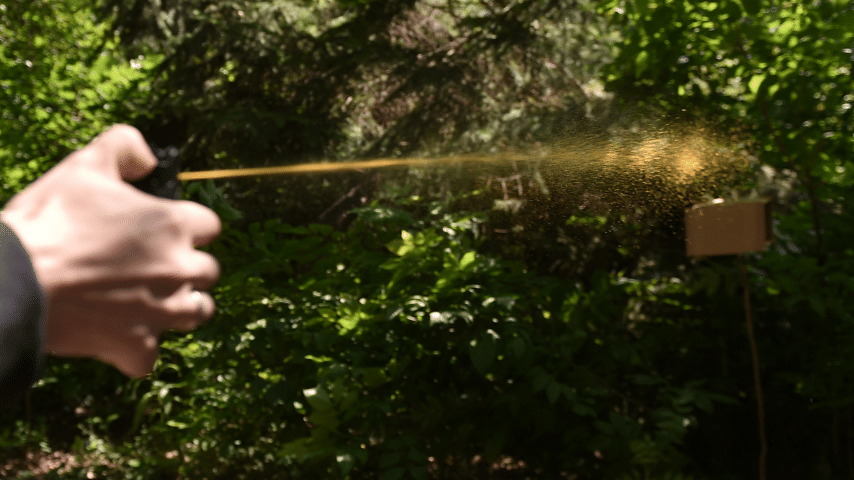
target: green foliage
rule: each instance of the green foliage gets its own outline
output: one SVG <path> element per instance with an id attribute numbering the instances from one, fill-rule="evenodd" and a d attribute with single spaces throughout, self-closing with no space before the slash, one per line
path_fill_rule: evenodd
<path id="1" fill-rule="evenodd" d="M 153 86 L 154 100 L 138 121 L 185 148 L 187 166 L 192 169 L 278 165 L 308 161 L 486 151 L 551 139 L 578 122 L 588 110 L 603 116 L 606 102 L 596 74 L 608 57 L 613 34 L 587 1 L 570 3 L 527 0 L 508 2 L 395 0 L 391 1 L 219 1 L 188 0 L 180 2 L 105 0 L 103 12 L 114 24 L 129 58 L 154 51 L 162 55 Z M 322 213 L 355 184 L 366 182 L 360 192 L 375 192 L 367 178 L 331 174 L 308 183 L 304 177 L 230 182 L 227 192 L 237 208 L 247 213 L 247 221 L 263 221 L 289 211 L 294 223 L 327 222 Z"/>
<path id="2" fill-rule="evenodd" d="M 34 1 L 5 3 L 0 11 L 0 101 L 5 105 L 0 120 L 0 167 L 2 171 L 0 203 L 5 201 L 73 150 L 81 147 L 113 123 L 130 121 L 129 111 L 137 107 L 148 94 L 147 72 L 156 62 L 150 57 L 129 61 L 115 51 L 116 41 L 109 36 L 109 26 L 96 21 L 93 7 L 77 2 Z"/>
<path id="3" fill-rule="evenodd" d="M 90 464 L 48 478 L 491 478 L 518 469 L 533 478 L 739 478 L 754 474 L 756 443 L 751 360 L 744 335 L 741 285 L 733 259 L 684 259 L 679 205 L 675 214 L 597 191 L 573 191 L 536 169 L 513 169 L 519 194 L 496 193 L 497 175 L 452 168 L 393 174 L 189 184 L 185 194 L 216 209 L 227 227 L 211 250 L 223 263 L 216 319 L 190 335 L 169 335 L 154 374 L 134 382 L 95 362 L 52 360 L 24 409 L 5 411 L 0 444 L 9 457 L 66 450 Z M 190 168 L 280 163 L 309 158 L 489 150 L 549 138 L 571 126 L 576 136 L 597 138 L 577 117 L 608 118 L 604 84 L 624 103 L 736 130 L 757 162 L 752 194 L 774 196 L 776 244 L 766 253 L 749 257 L 749 276 L 767 403 L 772 474 L 803 478 L 840 476 L 850 462 L 845 433 L 853 415 L 852 348 L 850 187 L 852 11 L 846 3 L 823 0 L 811 6 L 755 0 L 704 2 L 601 1 L 599 17 L 585 4 L 528 0 L 502 2 L 380 1 L 159 2 L 140 0 L 101 2 L 119 38 L 83 5 L 17 1 L 0 19 L 0 81 L 9 106 L 0 123 L 5 197 L 113 121 L 131 119 L 152 127 L 160 139 L 186 144 Z M 617 116 L 606 123 L 638 124 L 638 116 Z"/>
<path id="4" fill-rule="evenodd" d="M 682 336 L 692 320 L 656 318 L 621 320 L 628 305 L 655 296 L 673 298 L 680 310 L 687 300 L 674 283 L 623 279 L 599 270 L 588 289 L 531 272 L 519 261 L 504 260 L 479 252 L 484 216 L 449 212 L 437 205 L 432 215 L 418 222 L 401 207 L 379 204 L 357 210 L 358 219 L 345 234 L 320 225 L 296 227 L 273 221 L 252 225 L 247 232 L 228 229 L 213 248 L 227 273 L 215 291 L 219 313 L 215 321 L 191 335 L 172 338 L 163 345 L 164 352 L 154 374 L 134 386 L 135 412 L 127 425 L 135 434 L 124 447 L 153 461 L 121 465 L 128 478 L 146 478 L 155 473 L 186 477 L 256 478 L 286 469 L 293 478 L 429 478 L 456 478 L 508 457 L 544 471 L 591 475 L 598 470 L 668 472 L 688 461 L 678 450 L 688 431 L 697 424 L 697 411 L 711 411 L 715 402 L 730 401 L 708 389 L 689 372 L 667 366 L 673 359 L 663 336 Z M 472 466 L 471 459 L 481 456 L 482 464 Z"/>
<path id="5" fill-rule="evenodd" d="M 849 345 L 854 341 L 850 296 L 852 269 L 850 239 L 854 232 L 850 219 L 852 209 L 850 152 L 854 144 L 851 73 L 854 43 L 854 11 L 848 1 L 823 0 L 810 3 L 765 1 L 671 2 L 656 4 L 644 0 L 602 1 L 599 7 L 623 27 L 626 42 L 609 71 L 608 86 L 626 97 L 641 97 L 648 104 L 737 127 L 752 140 L 750 148 L 757 159 L 757 180 L 752 194 L 773 196 L 776 214 L 774 229 L 777 245 L 754 259 L 751 279 L 766 388 L 771 390 L 771 411 L 788 420 L 796 410 L 801 427 L 823 431 L 818 425 L 827 422 L 833 433 L 815 433 L 815 444 L 780 449 L 780 461 L 794 455 L 811 458 L 800 463 L 800 476 L 812 476 L 809 465 L 821 464 L 837 472 L 844 472 L 852 458 L 850 453 L 840 453 L 842 418 L 850 418 L 853 406 Z M 740 287 L 731 261 L 704 262 L 695 273 L 692 289 L 710 294 L 710 315 L 723 315 L 731 309 L 722 306 Z M 793 471 L 780 469 L 780 474 L 794 475 Z M 814 414 L 804 413 L 806 404 Z"/>

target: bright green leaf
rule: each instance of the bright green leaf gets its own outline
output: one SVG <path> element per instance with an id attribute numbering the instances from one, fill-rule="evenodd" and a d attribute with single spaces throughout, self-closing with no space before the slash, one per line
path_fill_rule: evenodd
<path id="1" fill-rule="evenodd" d="M 762 84 L 766 77 L 766 74 L 761 74 L 757 75 L 754 75 L 750 80 L 748 84 L 749 88 L 752 93 L 757 93 Z"/>
<path id="2" fill-rule="evenodd" d="M 459 263 L 459 269 L 465 271 L 470 270 L 470 268 L 474 263 L 476 258 L 476 254 L 473 250 L 464 254 Z"/>

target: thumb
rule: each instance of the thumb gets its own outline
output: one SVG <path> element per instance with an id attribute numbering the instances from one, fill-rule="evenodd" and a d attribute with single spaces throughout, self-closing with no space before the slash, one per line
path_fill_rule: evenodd
<path id="1" fill-rule="evenodd" d="M 134 127 L 127 125 L 115 125 L 92 141 L 86 148 L 95 150 L 96 154 L 89 157 L 98 170 L 109 172 L 116 175 L 126 181 L 132 181 L 140 179 L 149 174 L 157 165 L 158 161 L 140 132 Z"/>

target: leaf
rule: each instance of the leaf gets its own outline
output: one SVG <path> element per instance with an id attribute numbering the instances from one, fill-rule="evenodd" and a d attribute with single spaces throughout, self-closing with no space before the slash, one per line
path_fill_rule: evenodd
<path id="1" fill-rule="evenodd" d="M 550 403 L 554 405 L 560 396 L 561 392 L 561 384 L 555 381 L 553 381 L 547 386 L 546 391 L 547 396 Z"/>
<path id="2" fill-rule="evenodd" d="M 491 433 L 483 449 L 483 455 L 486 461 L 491 463 L 497 459 L 506 441 L 507 434 L 502 431 Z"/>
<path id="3" fill-rule="evenodd" d="M 430 312 L 429 317 L 429 322 L 431 326 L 438 324 L 447 324 L 451 322 L 453 317 L 450 312 L 437 312 L 433 311 L 435 312 Z"/>
<path id="4" fill-rule="evenodd" d="M 331 409 L 318 409 L 306 418 L 308 422 L 317 426 L 333 430 L 337 428 L 340 422 L 335 412 Z"/>
<path id="5" fill-rule="evenodd" d="M 649 51 L 643 49 L 637 56 L 635 60 L 635 76 L 639 77 L 647 70 L 650 59 Z"/>
<path id="6" fill-rule="evenodd" d="M 822 300 L 816 297 L 809 297 L 808 300 L 812 308 L 820 318 L 824 318 L 826 314 L 826 309 L 825 305 Z"/>
<path id="7" fill-rule="evenodd" d="M 401 234 L 401 238 L 392 241 L 386 244 L 386 247 L 393 253 L 399 256 L 404 256 L 415 248 L 415 245 L 413 241 L 413 235 L 407 231 L 403 230 Z"/>
<path id="8" fill-rule="evenodd" d="M 395 467 L 384 472 L 380 478 L 380 480 L 398 480 L 403 477 L 405 470 L 403 467 Z"/>
<path id="9" fill-rule="evenodd" d="M 353 468 L 355 464 L 355 459 L 353 455 L 349 453 L 340 453 L 336 455 L 336 462 L 338 466 L 341 471 L 341 476 L 347 476 Z"/>
<path id="10" fill-rule="evenodd" d="M 409 468 L 409 473 L 411 477 L 417 480 L 427 480 L 428 476 L 427 475 L 427 470 L 425 466 L 417 466 Z"/>
<path id="11" fill-rule="evenodd" d="M 788 19 L 780 24 L 780 25 L 776 31 L 776 34 L 785 37 L 789 34 L 794 30 L 796 26 L 796 22 L 792 19 Z M 797 39 L 794 40 L 797 42 Z"/>
<path id="12" fill-rule="evenodd" d="M 766 77 L 766 74 L 760 74 L 758 75 L 754 75 L 750 80 L 748 84 L 749 88 L 752 93 L 757 93 Z"/>
<path id="13" fill-rule="evenodd" d="M 713 413 L 713 405 L 711 400 L 707 395 L 703 395 L 698 397 L 695 403 L 699 408 L 705 412 L 709 413 Z"/>
<path id="14" fill-rule="evenodd" d="M 473 250 L 464 254 L 459 263 L 459 269 L 463 271 L 468 271 L 474 263 L 476 258 L 476 254 Z"/>
<path id="15" fill-rule="evenodd" d="M 580 416 L 585 416 L 593 418 L 597 417 L 596 416 L 595 411 L 589 406 L 585 404 L 581 403 L 576 403 L 571 406 L 574 413 Z"/>
<path id="16" fill-rule="evenodd" d="M 292 400 L 293 390 L 289 389 L 287 382 L 277 382 L 277 383 L 270 385 L 264 395 L 266 400 L 273 405 Z"/>
<path id="17" fill-rule="evenodd" d="M 475 367 L 481 374 L 485 375 L 492 363 L 495 357 L 497 348 L 496 342 L 494 337 L 488 333 L 484 333 L 475 341 L 470 345 L 469 352 L 472 361 Z"/>
<path id="18" fill-rule="evenodd" d="M 381 469 L 387 469 L 392 466 L 399 464 L 402 456 L 398 453 L 385 453 L 380 459 L 379 465 Z"/>
<path id="19" fill-rule="evenodd" d="M 301 457 L 307 454 L 311 451 L 311 438 L 307 437 L 303 437 L 289 443 L 284 444 L 279 450 L 279 454 L 284 457 L 293 456 Z"/>
<path id="20" fill-rule="evenodd" d="M 418 450 L 413 448 L 409 452 L 407 456 L 411 461 L 421 464 L 427 462 L 427 456 L 423 453 Z"/>
<path id="21" fill-rule="evenodd" d="M 543 389 L 546 385 L 550 383 L 551 377 L 545 372 L 539 369 L 532 380 L 533 388 L 533 392 L 535 393 Z"/>
<path id="22" fill-rule="evenodd" d="M 189 425 L 185 423 L 176 421 L 177 420 L 169 420 L 165 423 L 170 427 L 178 429 L 185 429 L 189 427 Z"/>
<path id="23" fill-rule="evenodd" d="M 382 222 L 386 222 L 401 227 L 405 227 L 413 225 L 415 221 L 414 217 L 408 212 L 398 208 L 383 206 L 373 206 L 354 209 L 350 212 L 355 214 L 361 219 L 367 223 Z"/>
<path id="24" fill-rule="evenodd" d="M 760 11 L 761 7 L 760 0 L 741 0 L 741 3 L 746 13 L 750 15 L 757 15 Z"/>
<path id="25" fill-rule="evenodd" d="M 342 329 L 340 333 L 343 334 L 353 329 L 358 325 L 360 318 L 354 315 L 353 316 L 343 317 L 338 320 L 338 324 L 340 325 Z"/>
<path id="26" fill-rule="evenodd" d="M 769 86 L 767 90 L 767 96 L 769 97 L 773 97 L 774 95 L 781 87 L 779 80 L 769 85 Z"/>
<path id="27" fill-rule="evenodd" d="M 322 388 L 311 388 L 303 390 L 303 392 L 309 404 L 316 410 L 328 410 L 332 408 L 331 400 L 328 394 Z"/>
<path id="28" fill-rule="evenodd" d="M 510 343 L 510 347 L 516 357 L 522 357 L 525 353 L 527 349 L 527 345 L 524 339 L 520 337 L 515 337 Z"/>
<path id="29" fill-rule="evenodd" d="M 596 421 L 595 425 L 601 432 L 607 435 L 613 435 L 616 431 L 615 427 L 610 423 L 602 421 Z"/>
<path id="30" fill-rule="evenodd" d="M 322 235 L 329 235 L 333 230 L 332 226 L 324 224 L 310 224 L 308 228 L 310 232 L 315 233 Z"/>
<path id="31" fill-rule="evenodd" d="M 743 8 L 740 3 L 736 2 L 728 2 L 725 6 L 725 12 L 729 19 L 733 20 L 741 18 L 743 15 Z"/>
<path id="32" fill-rule="evenodd" d="M 618 0 L 600 0 L 597 6 L 599 10 L 608 12 L 612 11 L 615 7 L 619 5 L 620 1 Z"/>
<path id="33" fill-rule="evenodd" d="M 649 375 L 644 375 L 635 375 L 631 377 L 633 383 L 640 385 L 655 385 L 661 383 L 661 379 L 653 377 Z"/>

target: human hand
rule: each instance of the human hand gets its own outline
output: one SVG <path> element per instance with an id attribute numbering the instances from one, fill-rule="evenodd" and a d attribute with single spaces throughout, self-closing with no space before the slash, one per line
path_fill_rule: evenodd
<path id="1" fill-rule="evenodd" d="M 72 154 L 12 199 L 0 213 L 0 217 L 17 235 L 30 256 L 38 279 L 47 299 L 45 351 L 55 355 L 92 357 L 111 364 L 129 376 L 138 377 L 150 373 L 156 359 L 159 334 L 168 329 L 191 330 L 213 315 L 214 303 L 209 294 L 196 291 L 208 289 L 219 277 L 219 265 L 213 257 L 194 248 L 211 242 L 220 233 L 221 225 L 214 211 L 192 202 L 165 200 L 143 193 L 126 183 L 146 176 L 158 163 L 140 133 L 132 127 L 120 125 L 110 129 L 84 148 Z"/>

